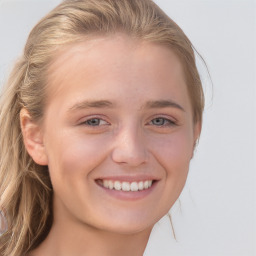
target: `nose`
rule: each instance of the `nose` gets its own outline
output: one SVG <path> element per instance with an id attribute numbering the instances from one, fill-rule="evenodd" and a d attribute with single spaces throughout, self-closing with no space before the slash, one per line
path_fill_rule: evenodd
<path id="1" fill-rule="evenodd" d="M 117 135 L 114 140 L 114 147 L 112 153 L 112 160 L 117 163 L 121 164 L 125 164 L 132 167 L 140 166 L 148 161 L 148 152 L 146 146 L 145 140 L 142 132 L 137 129 L 133 128 L 127 128 L 117 134 Z"/>

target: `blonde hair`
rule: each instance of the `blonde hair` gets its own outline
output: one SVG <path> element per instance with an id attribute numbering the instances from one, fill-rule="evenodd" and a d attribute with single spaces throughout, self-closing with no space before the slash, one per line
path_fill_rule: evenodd
<path id="1" fill-rule="evenodd" d="M 45 87 L 47 83 L 47 71 L 51 62 L 54 58 L 56 51 L 67 45 L 81 41 L 92 35 L 110 35 L 117 32 L 122 32 L 137 39 L 161 44 L 173 50 L 180 59 L 183 65 L 185 77 L 191 101 L 195 122 L 201 122 L 204 105 L 204 97 L 200 78 L 196 67 L 193 47 L 190 41 L 176 23 L 169 18 L 152 0 L 66 0 L 55 8 L 34 27 L 29 36 L 22 56 L 17 62 L 3 91 L 0 103 L 0 194 L 0 209 L 3 213 L 7 222 L 7 229 L 0 239 L 0 256 L 12 256 L 23 255 L 35 248 L 45 239 L 51 227 L 53 214 L 52 209 L 52 188 L 47 166 L 37 165 L 28 154 L 24 145 L 21 131 L 19 114 L 22 108 L 27 108 L 33 120 L 38 121 L 43 117 L 43 113 L 45 101 Z"/>

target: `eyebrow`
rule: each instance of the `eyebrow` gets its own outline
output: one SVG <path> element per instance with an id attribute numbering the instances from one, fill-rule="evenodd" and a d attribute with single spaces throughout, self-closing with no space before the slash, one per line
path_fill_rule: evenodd
<path id="1" fill-rule="evenodd" d="M 80 102 L 74 105 L 70 108 L 69 107 L 69 111 L 73 111 L 81 109 L 96 108 L 113 108 L 114 106 L 115 105 L 111 102 L 106 100 L 97 100 L 95 101 L 86 101 Z"/>
<path id="2" fill-rule="evenodd" d="M 163 108 L 170 107 L 179 109 L 185 112 L 184 108 L 182 106 L 175 102 L 171 100 L 159 100 L 155 101 L 150 101 L 145 104 L 144 108 Z"/>
<path id="3" fill-rule="evenodd" d="M 83 101 L 76 104 L 69 108 L 68 112 L 82 109 L 97 108 L 113 108 L 117 105 L 112 102 L 107 100 L 96 100 L 94 101 Z M 142 107 L 147 109 L 147 108 L 151 109 L 156 108 L 165 108 L 170 107 L 179 109 L 185 112 L 184 108 L 182 106 L 175 102 L 171 100 L 159 100 L 153 101 L 153 100 L 145 103 Z"/>

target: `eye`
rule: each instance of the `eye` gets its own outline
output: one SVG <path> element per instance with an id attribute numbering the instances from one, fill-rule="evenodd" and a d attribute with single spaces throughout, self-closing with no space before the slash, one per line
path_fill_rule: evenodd
<path id="1" fill-rule="evenodd" d="M 89 119 L 83 122 L 82 124 L 84 124 L 88 126 L 97 126 L 106 125 L 109 123 L 99 118 L 92 118 L 90 119 Z"/>
<path id="2" fill-rule="evenodd" d="M 159 117 L 157 118 L 156 118 L 150 121 L 151 126 L 152 125 L 159 126 L 168 126 L 175 125 L 175 122 L 171 120 L 165 118 Z"/>

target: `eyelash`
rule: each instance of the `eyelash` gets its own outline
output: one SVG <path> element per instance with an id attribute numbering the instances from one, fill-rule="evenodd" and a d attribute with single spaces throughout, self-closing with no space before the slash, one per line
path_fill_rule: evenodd
<path id="1" fill-rule="evenodd" d="M 97 127 L 102 125 L 106 125 L 110 124 L 106 121 L 100 118 L 94 117 L 96 118 L 91 118 L 87 120 L 86 120 L 80 124 L 94 127 Z M 89 123 L 94 121 L 97 120 L 99 121 L 97 125 L 96 123 L 96 125 L 91 123 L 91 124 Z M 104 124 L 100 124 L 100 122 L 104 122 Z"/>
<path id="2" fill-rule="evenodd" d="M 165 127 L 177 125 L 176 122 L 167 118 L 161 117 L 157 117 L 153 119 L 149 122 L 149 124 L 153 124 L 151 123 L 155 120 L 159 120 L 158 121 L 160 120 L 164 122 L 164 124 L 156 125 L 155 123 L 155 126 L 160 127 Z"/>
<path id="3" fill-rule="evenodd" d="M 157 117 L 153 119 L 147 124 L 152 125 L 153 125 L 157 127 L 164 127 L 173 126 L 177 125 L 175 121 L 162 117 Z M 91 118 L 81 123 L 81 125 L 84 125 L 94 127 L 98 127 L 104 125 L 109 125 L 109 123 L 103 119 L 95 117 L 96 118 Z M 162 123 L 160 124 L 153 124 L 153 121 L 157 121 L 156 120 L 160 121 L 161 119 Z M 104 124 L 99 124 L 102 122 L 104 122 Z M 96 122 L 95 121 L 97 122 L 93 124 L 92 122 Z"/>

